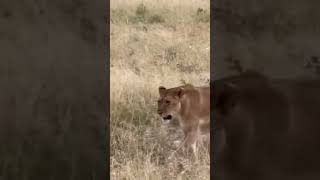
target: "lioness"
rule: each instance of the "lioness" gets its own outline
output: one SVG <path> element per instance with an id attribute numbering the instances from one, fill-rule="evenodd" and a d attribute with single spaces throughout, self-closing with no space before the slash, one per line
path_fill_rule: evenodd
<path id="1" fill-rule="evenodd" d="M 213 96 L 214 102 L 212 105 L 214 120 L 213 126 L 217 126 L 217 131 L 214 131 L 213 141 L 215 146 L 213 149 L 213 157 L 216 157 L 216 164 L 214 164 L 216 179 L 227 180 L 239 180 L 243 179 L 248 180 L 254 179 L 255 180 L 299 180 L 308 179 L 313 180 L 320 179 L 320 113 L 319 109 L 320 105 L 320 80 L 292 79 L 271 79 L 266 77 L 261 74 L 252 72 L 248 72 L 239 75 L 226 78 L 215 81 L 210 85 L 213 89 Z"/>
<path id="2" fill-rule="evenodd" d="M 164 122 L 169 122 L 172 120 L 177 120 L 185 135 L 184 141 L 184 145 L 191 147 L 194 153 L 196 154 L 197 148 L 196 144 L 201 135 L 210 133 L 210 87 L 195 87 L 192 85 L 188 84 L 183 86 L 167 89 L 161 85 L 159 88 L 159 93 L 160 97 L 158 101 L 158 114 L 160 115 Z"/>

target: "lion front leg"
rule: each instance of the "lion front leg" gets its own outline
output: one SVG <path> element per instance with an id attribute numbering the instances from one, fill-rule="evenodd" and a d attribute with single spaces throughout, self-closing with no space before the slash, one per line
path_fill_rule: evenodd
<path id="1" fill-rule="evenodd" d="M 196 158 L 197 156 L 198 150 L 197 143 L 199 136 L 200 130 L 199 132 L 199 128 L 198 126 L 193 128 L 192 127 L 189 131 L 188 130 L 185 134 L 184 144 L 185 148 L 189 149 L 190 148 L 195 156 Z"/>

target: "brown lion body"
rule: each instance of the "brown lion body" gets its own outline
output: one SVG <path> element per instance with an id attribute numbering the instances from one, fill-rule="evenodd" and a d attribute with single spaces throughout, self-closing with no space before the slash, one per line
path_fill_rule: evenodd
<path id="1" fill-rule="evenodd" d="M 191 85 L 185 85 L 177 87 L 168 89 L 163 87 L 159 87 L 159 91 L 160 97 L 158 101 L 158 112 L 161 117 L 166 121 L 176 120 L 183 131 L 185 135 L 184 145 L 191 146 L 194 153 L 196 152 L 196 144 L 199 139 L 202 135 L 210 133 L 210 87 L 195 87 Z"/>
<path id="2" fill-rule="evenodd" d="M 298 80 L 284 79 L 277 80 L 273 79 L 269 79 L 261 75 L 254 73 L 245 73 L 238 76 L 231 77 L 213 82 L 213 97 L 215 100 L 213 106 L 215 123 L 213 125 L 217 126 L 218 130 L 213 139 L 215 145 L 213 154 L 216 159 L 216 174 L 218 179 L 225 180 L 236 180 L 247 179 L 262 180 L 272 179 L 276 180 L 297 179 L 320 179 L 320 154 L 319 156 L 320 148 L 320 80 L 308 80 L 302 79 Z"/>

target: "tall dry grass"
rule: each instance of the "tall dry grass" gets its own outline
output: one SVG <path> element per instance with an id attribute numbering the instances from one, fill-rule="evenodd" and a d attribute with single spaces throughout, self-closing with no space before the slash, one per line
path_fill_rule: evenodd
<path id="1" fill-rule="evenodd" d="M 155 1 L 147 0 L 112 0 L 111 5 L 111 16 L 110 55 L 111 59 L 110 76 L 111 117 L 110 121 L 111 137 L 110 145 L 111 161 L 111 180 L 123 179 L 138 180 L 150 179 L 154 180 L 171 179 L 210 179 L 210 161 L 209 154 L 204 148 L 200 152 L 200 161 L 194 161 L 189 157 L 178 154 L 171 156 L 176 149 L 175 141 L 181 140 L 181 131 L 175 131 L 162 124 L 156 113 L 156 102 L 158 95 L 158 87 L 162 85 L 170 87 L 180 85 L 184 82 L 200 85 L 204 85 L 208 83 L 210 68 L 210 27 L 209 0 L 186 1 L 180 0 L 159 0 Z"/>

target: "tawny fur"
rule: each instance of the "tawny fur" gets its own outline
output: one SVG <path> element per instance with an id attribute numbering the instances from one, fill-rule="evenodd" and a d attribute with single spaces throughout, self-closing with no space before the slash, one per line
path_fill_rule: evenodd
<path id="1" fill-rule="evenodd" d="M 178 121 L 179 126 L 183 131 L 185 135 L 184 146 L 191 147 L 194 153 L 196 154 L 197 148 L 197 143 L 201 137 L 201 135 L 205 135 L 210 134 L 210 87 L 195 87 L 187 83 L 186 85 L 168 89 L 164 87 L 160 86 L 159 89 L 159 93 L 160 97 L 158 101 L 158 112 L 161 117 L 166 121 Z"/>

